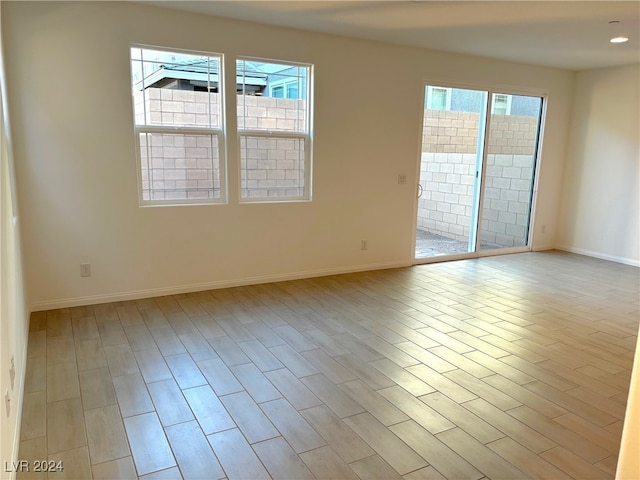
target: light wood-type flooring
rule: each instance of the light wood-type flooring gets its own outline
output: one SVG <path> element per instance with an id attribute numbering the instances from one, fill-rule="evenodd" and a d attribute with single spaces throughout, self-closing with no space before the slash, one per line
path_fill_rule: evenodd
<path id="1" fill-rule="evenodd" d="M 639 321 L 639 269 L 628 266 L 560 252 L 539 252 L 210 291 L 34 313 L 31 318 L 20 449 L 21 460 L 62 460 L 65 471 L 48 475 L 48 479 L 217 479 L 221 478 L 468 479 L 605 479 L 614 477 Z M 17 478 L 46 478 L 42 473 L 23 472 Z"/>

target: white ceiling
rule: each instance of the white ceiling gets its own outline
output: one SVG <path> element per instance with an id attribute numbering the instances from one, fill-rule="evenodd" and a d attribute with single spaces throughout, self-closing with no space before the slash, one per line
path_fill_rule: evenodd
<path id="1" fill-rule="evenodd" d="M 432 1 L 426 0 L 400 1 L 186 1 L 145 1 L 147 4 L 275 25 L 406 45 L 475 55 L 575 70 L 622 65 L 640 62 L 640 1 L 454 1 Z M 619 20 L 629 42 L 616 45 L 609 43 L 612 27 L 607 23 L 612 20 Z"/>

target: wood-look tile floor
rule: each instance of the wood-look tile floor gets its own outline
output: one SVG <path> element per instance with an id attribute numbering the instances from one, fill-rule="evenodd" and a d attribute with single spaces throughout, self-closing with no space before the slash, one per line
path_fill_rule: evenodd
<path id="1" fill-rule="evenodd" d="M 627 266 L 560 252 L 529 253 L 179 295 L 34 313 L 31 319 L 20 450 L 20 459 L 64 461 L 64 471 L 47 475 L 49 479 L 175 479 L 263 478 L 548 479 L 601 479 L 614 477 L 639 321 L 639 269 Z M 18 478 L 46 478 L 45 474 L 23 472 Z"/>

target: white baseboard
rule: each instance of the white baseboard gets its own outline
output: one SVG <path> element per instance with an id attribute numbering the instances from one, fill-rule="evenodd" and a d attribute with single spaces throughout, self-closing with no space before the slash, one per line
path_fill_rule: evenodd
<path id="1" fill-rule="evenodd" d="M 409 262 L 390 262 L 388 263 L 381 263 L 305 271 L 228 280 L 141 290 L 136 291 L 68 298 L 48 301 L 35 302 L 30 305 L 31 312 L 105 303 L 132 300 L 160 296 L 189 293 L 201 291 L 277 282 L 368 271 L 407 267 L 413 264 Z"/>
<path id="2" fill-rule="evenodd" d="M 634 259 L 623 257 L 606 254 L 589 250 L 572 247 L 572 246 L 559 245 L 555 247 L 556 249 L 568 252 L 592 257 L 624 264 L 637 267 L 640 267 L 640 261 Z"/>

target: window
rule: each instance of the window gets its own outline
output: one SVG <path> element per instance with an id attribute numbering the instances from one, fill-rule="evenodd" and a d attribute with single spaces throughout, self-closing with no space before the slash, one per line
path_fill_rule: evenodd
<path id="1" fill-rule="evenodd" d="M 246 202 L 308 200 L 311 196 L 311 156 L 312 146 L 311 123 L 311 65 L 269 62 L 257 59 L 238 59 L 237 64 L 237 77 L 240 85 L 237 106 L 240 159 L 240 200 Z M 261 91 L 258 87 L 259 83 L 265 86 Z"/>
<path id="2" fill-rule="evenodd" d="M 284 86 L 272 86 L 271 89 L 271 96 L 275 98 L 284 98 Z"/>
<path id="3" fill-rule="evenodd" d="M 511 111 L 512 95 L 495 93 L 493 96 L 492 106 L 491 113 L 497 115 L 509 115 Z"/>
<path id="4" fill-rule="evenodd" d="M 433 110 L 451 110 L 451 88 L 435 87 L 431 87 L 430 85 L 427 89 L 426 108 Z"/>
<path id="5" fill-rule="evenodd" d="M 221 203 L 225 201 L 223 116 L 222 103 L 222 59 L 220 55 L 184 51 L 162 50 L 134 45 L 131 49 L 132 88 L 138 157 L 140 203 L 144 205 L 167 204 Z"/>
<path id="6" fill-rule="evenodd" d="M 275 84 L 270 84 L 271 97 L 279 98 L 298 99 L 298 79 L 293 80 L 279 81 Z"/>
<path id="7" fill-rule="evenodd" d="M 298 97 L 298 84 L 296 83 L 290 83 L 286 85 L 287 91 L 287 98 L 293 99 L 297 99 Z"/>

